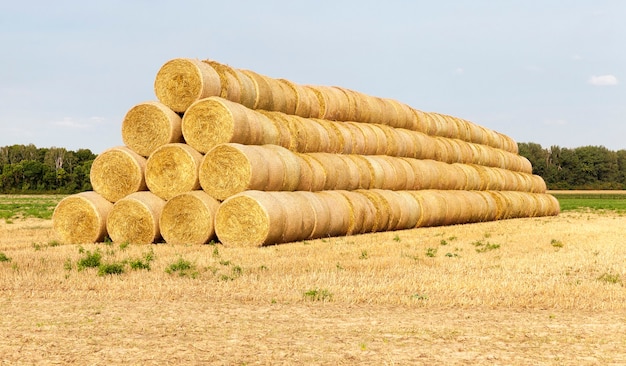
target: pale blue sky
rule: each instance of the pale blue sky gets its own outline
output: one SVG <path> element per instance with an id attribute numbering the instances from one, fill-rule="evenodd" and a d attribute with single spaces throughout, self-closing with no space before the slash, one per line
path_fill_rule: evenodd
<path id="1" fill-rule="evenodd" d="M 121 121 L 128 110 L 137 103 L 154 99 L 153 80 L 160 66 L 174 57 L 210 58 L 229 65 L 305 84 L 336 85 L 383 97 L 394 98 L 422 110 L 456 115 L 513 137 L 516 141 L 573 147 L 599 144 L 614 150 L 626 148 L 626 0 L 555 0 L 351 1 L 160 1 L 22 1 L 0 2 L 0 146 L 33 143 L 39 147 L 89 148 L 96 153 L 121 144 Z"/>

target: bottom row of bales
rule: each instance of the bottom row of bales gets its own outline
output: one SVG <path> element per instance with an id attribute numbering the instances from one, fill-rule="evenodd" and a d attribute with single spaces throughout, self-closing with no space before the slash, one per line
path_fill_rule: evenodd
<path id="1" fill-rule="evenodd" d="M 80 193 L 65 198 L 57 206 L 53 214 L 53 228 L 59 240 L 65 243 L 91 243 L 104 241 L 107 236 L 114 242 L 144 244 L 164 241 L 171 244 L 204 244 L 216 239 L 226 246 L 259 246 L 321 238 L 426 227 L 500 220 L 505 219 L 559 215 L 559 202 L 550 194 L 509 191 L 420 190 L 414 191 L 396 191 L 377 189 L 346 191 L 338 190 L 314 192 L 302 191 L 284 192 L 246 191 L 230 197 L 221 203 L 201 190 L 186 192 L 165 201 L 149 191 L 134 192 L 113 204 L 94 191 Z"/>

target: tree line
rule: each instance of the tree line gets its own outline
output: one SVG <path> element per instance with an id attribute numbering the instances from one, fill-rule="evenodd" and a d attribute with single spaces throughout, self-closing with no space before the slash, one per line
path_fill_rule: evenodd
<path id="1" fill-rule="evenodd" d="M 92 189 L 89 178 L 91 165 L 96 157 L 89 149 L 81 149 L 74 151 L 56 147 L 42 149 L 30 144 L 0 147 L 0 193 L 6 194 L 27 193 L 59 193 L 70 194 Z M 549 189 L 626 189 L 626 150 L 612 151 L 603 146 L 586 146 L 574 148 L 565 148 L 557 146 L 546 148 L 536 143 L 519 143 L 519 153 L 532 163 L 533 172 L 544 179 Z"/>
<path id="2" fill-rule="evenodd" d="M 96 156 L 88 149 L 81 149 L 74 151 L 56 147 L 46 148 L 38 148 L 32 144 L 27 145 L 16 145 L 0 147 L 0 193 L 6 194 L 29 193 L 57 193 L 70 194 L 92 189 L 89 178 L 91 165 Z"/>

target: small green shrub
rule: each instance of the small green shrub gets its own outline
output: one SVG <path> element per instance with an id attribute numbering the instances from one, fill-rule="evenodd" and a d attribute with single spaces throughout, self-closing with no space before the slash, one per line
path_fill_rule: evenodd
<path id="1" fill-rule="evenodd" d="M 331 292 L 329 290 L 325 289 L 313 289 L 306 291 L 303 295 L 306 300 L 315 301 L 331 301 L 333 296 Z"/>
<path id="2" fill-rule="evenodd" d="M 11 262 L 11 258 L 8 257 L 4 252 L 0 252 L 0 262 Z"/>
<path id="3" fill-rule="evenodd" d="M 177 261 L 169 265 L 165 270 L 166 273 L 171 274 L 178 273 L 179 276 L 183 277 L 187 277 L 196 278 L 199 273 L 195 270 L 195 266 L 191 262 L 186 260 L 180 257 Z"/>
<path id="4" fill-rule="evenodd" d="M 612 284 L 622 284 L 621 276 L 618 274 L 613 274 L 606 272 L 597 278 L 597 280 L 605 282 Z"/>
<path id="5" fill-rule="evenodd" d="M 562 248 L 564 245 L 561 241 L 554 239 L 551 240 L 551 245 L 556 248 Z"/>
<path id="6" fill-rule="evenodd" d="M 102 255 L 99 250 L 92 252 L 88 250 L 84 252 L 84 256 L 78 260 L 77 264 L 77 268 L 79 271 L 88 268 L 94 268 L 99 267 L 101 263 Z"/>
<path id="7" fill-rule="evenodd" d="M 500 248 L 500 244 L 496 244 L 488 242 L 484 242 L 481 240 L 471 243 L 477 248 L 475 249 L 477 253 L 482 253 Z"/>
<path id="8" fill-rule="evenodd" d="M 426 255 L 428 257 L 435 257 L 437 253 L 437 248 L 427 248 Z"/>
<path id="9" fill-rule="evenodd" d="M 98 275 L 101 276 L 117 274 L 123 274 L 124 272 L 124 263 L 106 263 L 104 264 L 100 264 L 98 267 Z"/>

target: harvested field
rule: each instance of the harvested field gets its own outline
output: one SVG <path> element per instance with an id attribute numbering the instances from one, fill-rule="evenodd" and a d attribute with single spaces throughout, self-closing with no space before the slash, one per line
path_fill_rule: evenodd
<path id="1" fill-rule="evenodd" d="M 0 224 L 0 273 L 0 313 L 0 364 L 143 364 L 184 363 L 225 365 L 238 364 L 390 364 L 469 365 L 483 364 L 550 365 L 616 365 L 626 363 L 626 275 L 624 233 L 626 218 L 620 211 L 574 210 L 552 217 L 528 218 L 312 240 L 260 248 L 229 248 L 218 245 L 149 245 L 106 243 L 86 245 L 63 245 L 53 241 L 51 219 L 15 218 Z M 84 259 L 100 252 L 101 268 L 86 267 Z M 123 274 L 107 274 L 105 269 L 122 262 Z"/>

